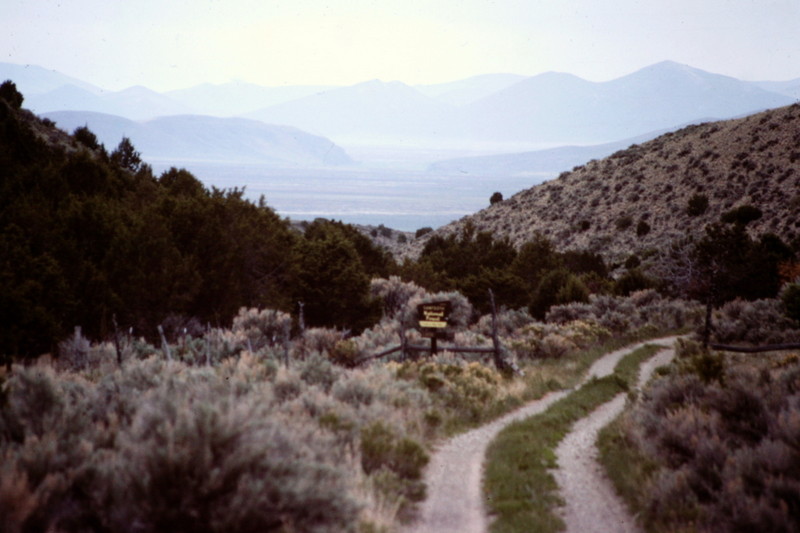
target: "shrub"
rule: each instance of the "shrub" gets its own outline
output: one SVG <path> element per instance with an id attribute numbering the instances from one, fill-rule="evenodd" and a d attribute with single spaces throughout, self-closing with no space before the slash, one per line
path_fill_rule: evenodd
<path id="1" fill-rule="evenodd" d="M 707 196 L 703 194 L 696 194 L 690 198 L 688 202 L 687 213 L 689 216 L 694 217 L 699 216 L 705 213 L 709 205 L 709 201 Z"/>
<path id="2" fill-rule="evenodd" d="M 313 354 L 328 354 L 333 350 L 337 343 L 344 339 L 346 333 L 339 330 L 328 328 L 308 328 L 302 332 L 302 335 L 292 343 L 291 350 L 292 358 L 303 359 Z"/>
<path id="3" fill-rule="evenodd" d="M 256 351 L 264 347 L 278 345 L 288 342 L 290 335 L 292 320 L 290 314 L 280 311 L 268 309 L 263 310 L 242 308 L 233 320 L 232 331 L 243 334 L 249 343 L 249 348 Z"/>
<path id="4" fill-rule="evenodd" d="M 18 90 L 14 82 L 7 80 L 0 84 L 0 99 L 5 101 L 14 109 L 20 109 L 24 100 L 23 95 Z"/>
<path id="5" fill-rule="evenodd" d="M 733 343 L 762 344 L 772 344 L 796 342 L 800 342 L 800 331 L 797 324 L 787 317 L 781 301 L 776 299 L 767 299 L 751 301 L 737 299 L 726 303 L 714 313 L 714 329 L 711 336 L 716 342 L 729 344 Z"/>
<path id="6" fill-rule="evenodd" d="M 237 361 L 230 359 L 216 369 L 195 368 L 154 358 L 132 362 L 94 382 L 85 378 L 97 372 L 59 373 L 48 367 L 15 367 L 4 390 L 9 399 L 0 408 L 0 496 L 4 531 L 216 531 L 354 531 L 360 511 L 350 473 L 354 466 L 345 447 L 335 445 L 335 436 L 321 431 L 311 419 L 293 409 L 284 413 L 272 400 L 271 387 L 258 373 L 262 364 L 246 354 Z M 289 372 L 287 381 L 301 382 Z"/>
<path id="7" fill-rule="evenodd" d="M 422 471 L 429 460 L 429 456 L 418 442 L 409 438 L 398 438 L 390 428 L 381 422 L 375 422 L 361 429 L 360 451 L 362 468 L 376 480 L 379 489 L 387 496 L 393 499 L 399 499 L 401 506 L 407 509 L 408 503 L 422 500 L 425 496 L 425 487 L 421 481 Z"/>
<path id="8" fill-rule="evenodd" d="M 495 192 L 491 195 L 490 200 L 490 205 L 494 205 L 495 204 L 503 201 L 503 197 L 502 193 L 499 192 Z"/>
<path id="9" fill-rule="evenodd" d="M 330 360 L 317 353 L 313 354 L 299 363 L 298 367 L 301 379 L 310 385 L 319 385 L 323 390 L 328 391 L 335 382 L 339 378 L 341 370 L 334 367 Z"/>
<path id="10" fill-rule="evenodd" d="M 633 218 L 629 215 L 624 215 L 620 217 L 615 221 L 615 226 L 618 231 L 623 231 L 627 229 L 633 225 Z"/>
<path id="11" fill-rule="evenodd" d="M 725 380 L 705 380 L 695 372 L 672 372 L 656 381 L 645 393 L 641 404 L 636 407 L 625 424 L 628 438 L 652 466 L 650 479 L 640 496 L 645 501 L 643 517 L 646 525 L 658 526 L 657 530 L 684 530 L 691 524 L 693 529 L 712 531 L 792 531 L 800 518 L 800 508 L 790 503 L 800 487 L 796 438 L 800 425 L 793 406 L 799 397 L 795 383 L 800 370 L 797 360 L 777 367 L 766 361 L 754 364 L 752 358 L 745 364 L 731 364 L 725 369 Z M 696 345 L 687 345 L 684 349 L 693 358 L 704 354 Z M 684 356 L 679 367 L 686 369 Z"/>
<path id="12" fill-rule="evenodd" d="M 520 358 L 527 359 L 543 359 L 558 358 L 578 348 L 585 348 L 609 338 L 610 332 L 606 329 L 601 327 L 595 322 L 579 320 L 575 320 L 570 322 L 557 325 L 553 323 L 547 324 L 535 323 L 521 329 L 511 343 L 511 347 Z"/>
<path id="13" fill-rule="evenodd" d="M 573 274 L 561 268 L 550 272 L 543 278 L 529 307 L 530 314 L 537 318 L 543 318 L 551 306 L 561 304 L 578 301 L 588 301 L 589 295 L 588 288 Z"/>
<path id="14" fill-rule="evenodd" d="M 410 299 L 425 294 L 425 290 L 412 282 L 404 282 L 399 276 L 391 276 L 387 279 L 381 278 L 375 278 L 371 280 L 370 289 L 370 293 L 372 297 L 382 300 L 384 315 L 390 317 L 394 317 L 405 308 Z"/>
<path id="15" fill-rule="evenodd" d="M 780 298 L 785 310 L 786 316 L 798 323 L 800 323 L 800 278 L 793 283 L 785 285 L 782 289 L 780 294 Z"/>
<path id="16" fill-rule="evenodd" d="M 547 322 L 563 324 L 575 320 L 581 320 L 596 323 L 605 328 L 616 333 L 624 332 L 628 328 L 639 329 L 653 326 L 658 330 L 673 330 L 682 328 L 689 324 L 697 324 L 701 315 L 701 310 L 696 304 L 675 300 L 664 299 L 653 289 L 633 291 L 628 297 L 595 294 L 590 296 L 588 303 L 573 303 L 552 307 L 547 314 Z"/>
<path id="17" fill-rule="evenodd" d="M 721 218 L 722 223 L 735 224 L 745 226 L 753 221 L 761 218 L 763 212 L 758 208 L 751 205 L 743 205 L 730 210 L 724 213 Z"/>
<path id="18" fill-rule="evenodd" d="M 415 238 L 419 238 L 433 231 L 433 228 L 429 227 L 424 227 L 416 230 L 415 234 Z"/>
<path id="19" fill-rule="evenodd" d="M 633 268 L 624 273 L 614 284 L 614 292 L 621 295 L 626 296 L 636 291 L 640 291 L 654 287 L 656 283 L 637 268 Z"/>
<path id="20" fill-rule="evenodd" d="M 59 358 L 61 362 L 71 368 L 80 369 L 84 368 L 88 363 L 89 359 L 90 343 L 81 333 L 81 327 L 76 327 L 73 335 L 59 344 Z"/>
<path id="21" fill-rule="evenodd" d="M 329 355 L 330 359 L 335 363 L 345 367 L 351 368 L 357 365 L 361 357 L 361 353 L 357 344 L 353 339 L 345 339 L 337 342 L 334 346 Z"/>

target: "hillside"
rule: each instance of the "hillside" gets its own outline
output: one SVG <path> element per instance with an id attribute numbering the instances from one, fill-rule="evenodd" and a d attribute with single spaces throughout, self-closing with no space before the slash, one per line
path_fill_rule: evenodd
<path id="1" fill-rule="evenodd" d="M 445 235 L 459 232 L 469 221 L 480 231 L 489 231 L 496 237 L 509 237 L 516 246 L 540 233 L 551 239 L 559 250 L 587 248 L 613 261 L 623 260 L 631 254 L 659 248 L 685 235 L 698 233 L 709 223 L 719 220 L 722 213 L 742 205 L 751 204 L 763 211 L 763 216 L 748 227 L 756 234 L 773 232 L 788 242 L 800 236 L 800 105 L 796 104 L 739 119 L 701 124 L 670 133 L 561 174 L 559 178 L 528 189 L 470 216 L 465 217 L 411 243 L 405 253 L 415 257 L 432 235 Z M 709 205 L 702 214 L 692 216 L 686 211 L 693 196 L 706 196 Z"/>

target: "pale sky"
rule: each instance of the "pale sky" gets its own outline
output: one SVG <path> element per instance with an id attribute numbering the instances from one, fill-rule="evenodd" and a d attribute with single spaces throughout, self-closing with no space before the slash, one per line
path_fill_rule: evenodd
<path id="1" fill-rule="evenodd" d="M 746 80 L 786 80 L 800 77 L 800 0 L 245 0 L 0 0 L 0 62 L 40 65 L 114 91 L 138 84 L 160 91 L 183 88 L 205 82 L 220 83 L 237 80 L 272 86 L 306 84 L 348 85 L 372 79 L 399 80 L 410 84 L 439 83 L 487 73 L 511 73 L 533 75 L 548 71 L 568 72 L 593 81 L 609 80 L 666 59 Z"/>

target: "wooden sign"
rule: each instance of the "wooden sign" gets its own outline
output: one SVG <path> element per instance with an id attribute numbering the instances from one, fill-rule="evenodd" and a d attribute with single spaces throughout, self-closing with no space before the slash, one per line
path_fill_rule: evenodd
<path id="1" fill-rule="evenodd" d="M 451 302 L 447 301 L 439 302 L 423 303 L 418 306 L 419 326 L 423 328 L 446 328 L 448 325 L 448 320 L 451 309 Z"/>

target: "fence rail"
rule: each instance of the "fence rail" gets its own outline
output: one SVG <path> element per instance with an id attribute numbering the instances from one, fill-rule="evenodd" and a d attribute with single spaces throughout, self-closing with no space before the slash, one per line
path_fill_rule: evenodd
<path id="1" fill-rule="evenodd" d="M 711 343 L 709 346 L 713 349 L 717 350 L 742 353 L 760 353 L 772 351 L 793 350 L 800 349 L 800 343 L 781 344 L 752 347 L 736 346 Z"/>

